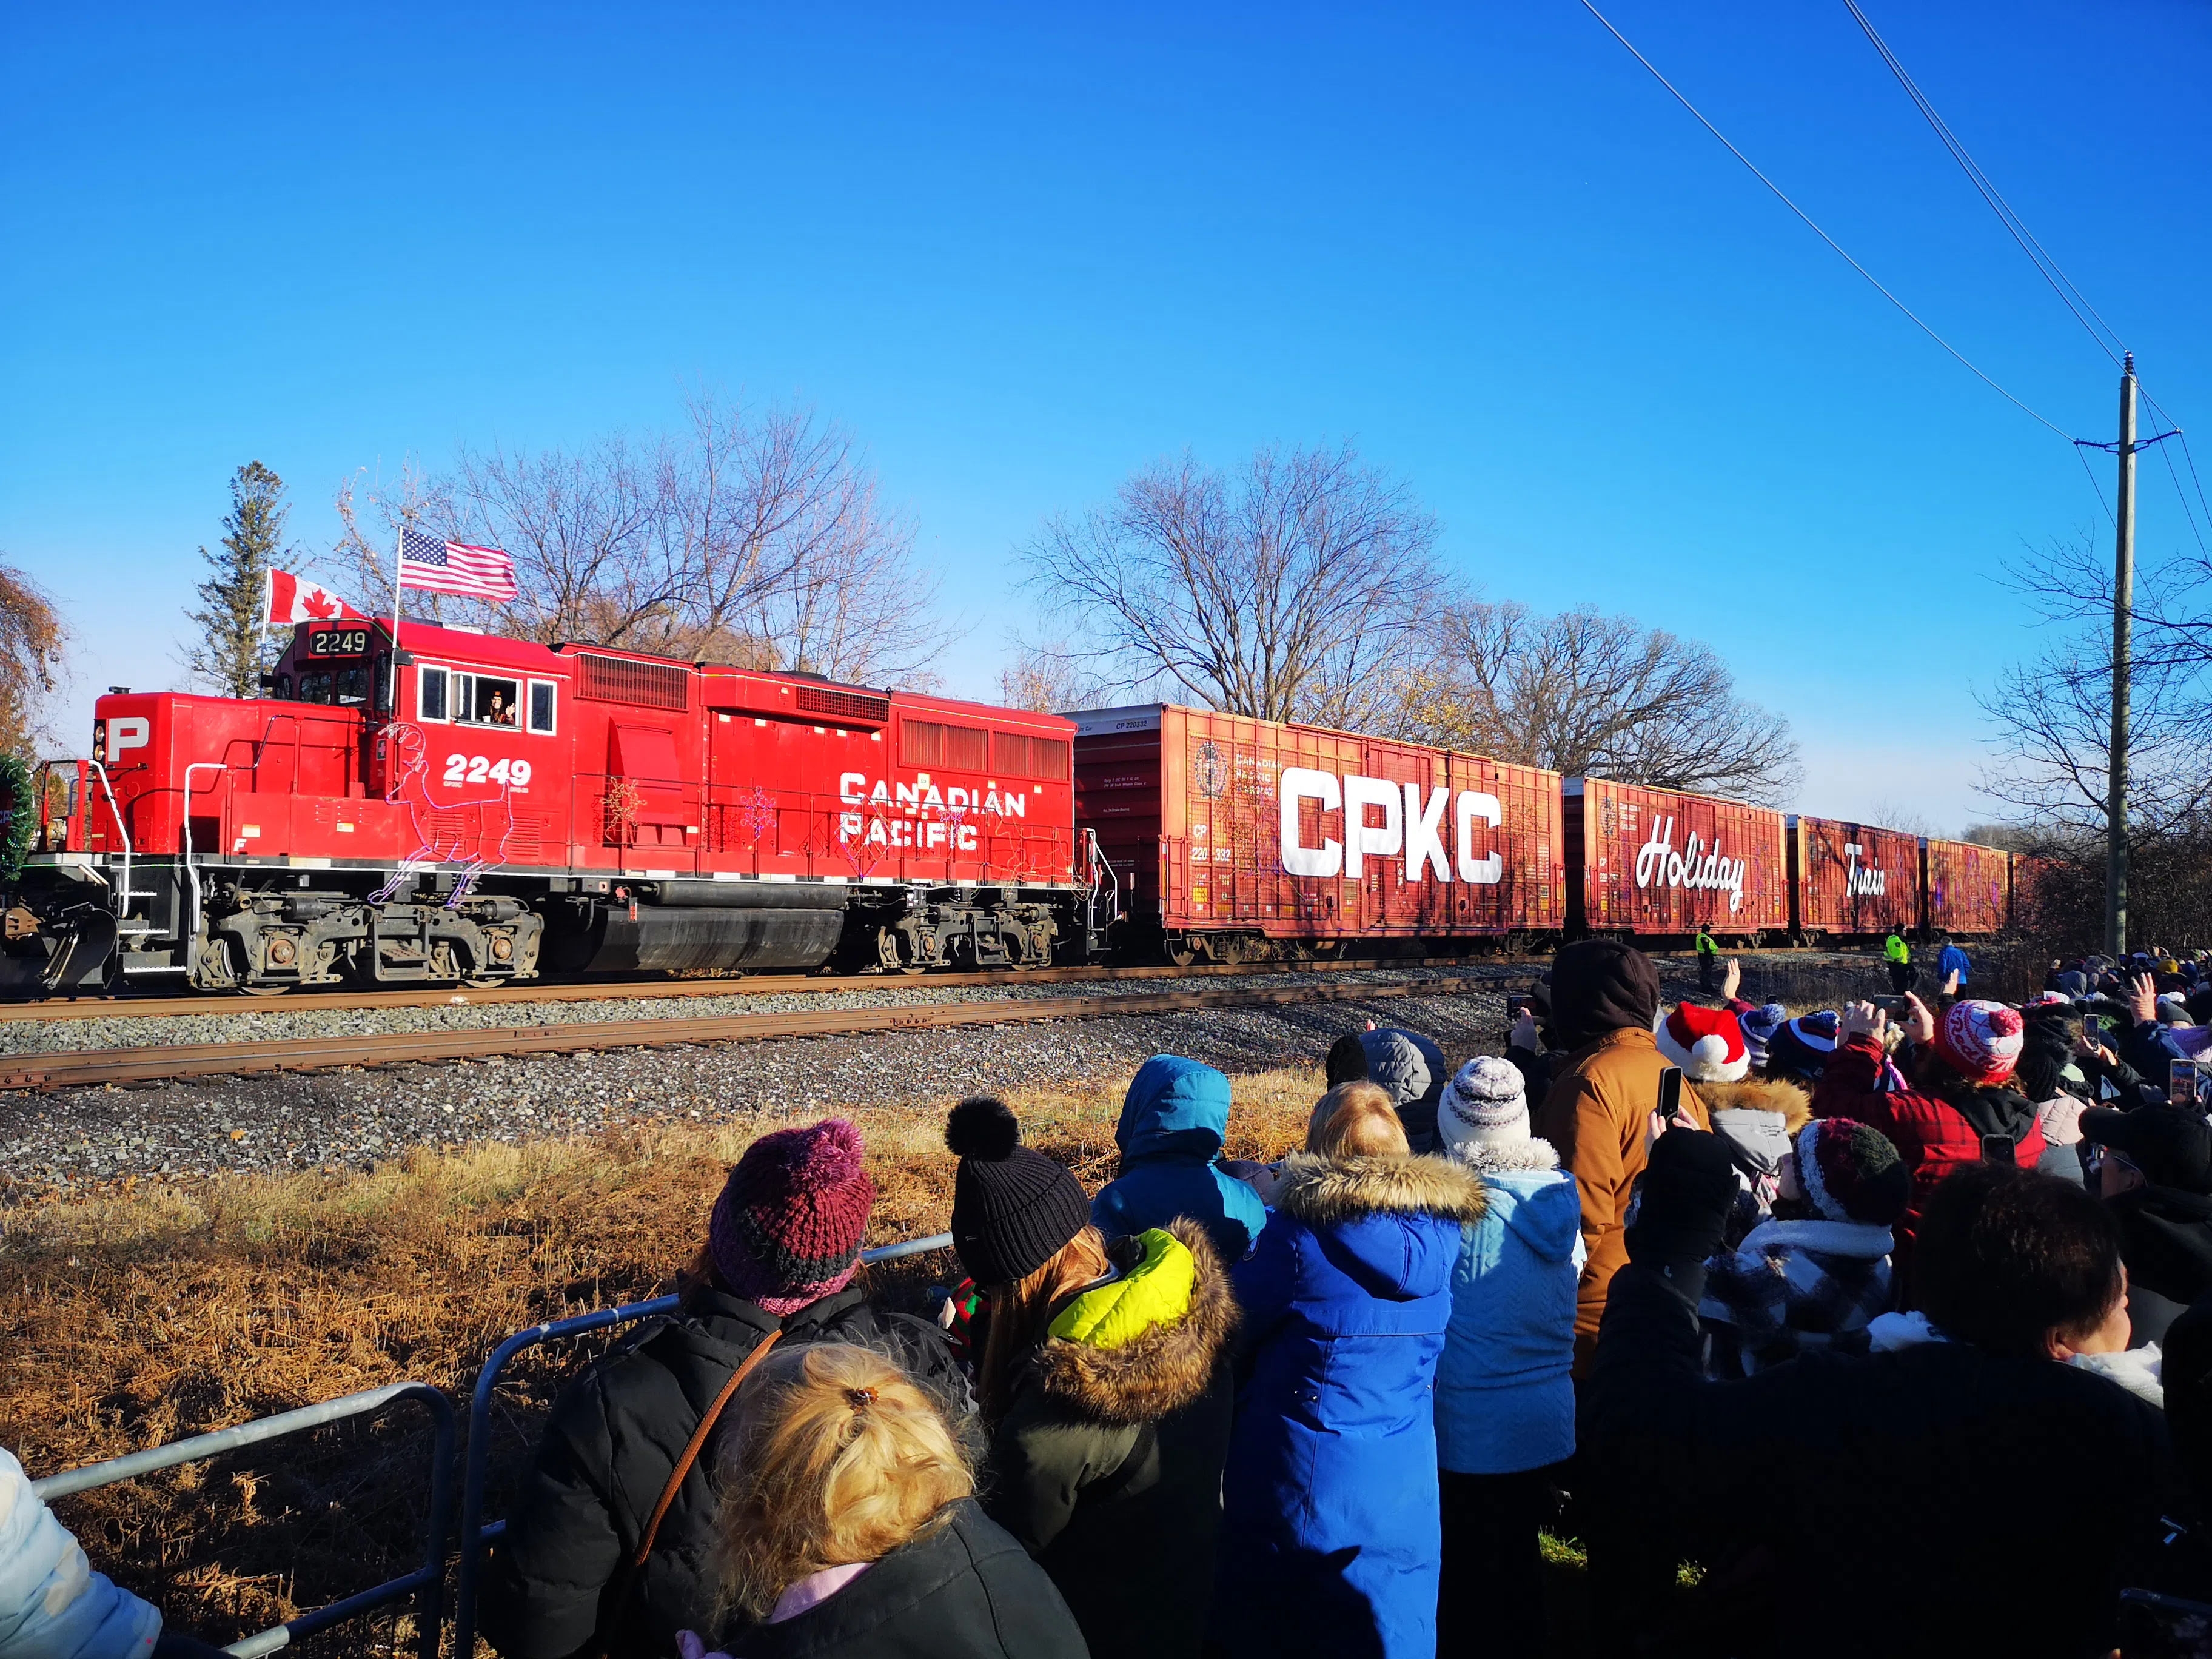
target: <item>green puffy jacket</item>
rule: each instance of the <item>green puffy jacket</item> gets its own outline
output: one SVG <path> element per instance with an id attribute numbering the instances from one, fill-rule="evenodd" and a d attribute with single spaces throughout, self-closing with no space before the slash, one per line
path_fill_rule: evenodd
<path id="1" fill-rule="evenodd" d="M 1899 935 L 1892 933 L 1886 940 L 1884 950 L 1886 960 L 1891 963 L 1903 964 L 1909 963 L 1911 959 L 1910 947 Z"/>
<path id="2" fill-rule="evenodd" d="M 1079 1297 L 1052 1322 L 1048 1337 L 1029 1360 L 990 1450 L 986 1512 L 1024 1545 L 1056 1584 L 1081 1627 L 1093 1659 L 1198 1659 L 1212 1595 L 1222 1478 L 1233 1413 L 1234 1383 L 1225 1347 L 1237 1316 L 1228 1276 L 1202 1227 L 1182 1217 L 1166 1227 L 1111 1242 L 1117 1278 Z"/>

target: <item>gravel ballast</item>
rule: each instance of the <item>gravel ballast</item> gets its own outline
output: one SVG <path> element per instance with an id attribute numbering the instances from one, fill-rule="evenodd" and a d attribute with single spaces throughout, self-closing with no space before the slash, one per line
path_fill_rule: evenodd
<path id="1" fill-rule="evenodd" d="M 1502 1047 L 1505 993 L 1526 987 L 1536 967 L 1474 963 L 1449 969 L 1389 969 L 1364 977 L 1390 981 L 1482 974 L 1496 988 L 1262 1007 L 553 1055 L 77 1089 L 0 1097 L 0 1200 L 125 1179 L 190 1179 L 229 1171 L 363 1169 L 415 1146 L 572 1135 L 642 1120 L 797 1116 L 951 1100 L 972 1091 L 1066 1085 L 1127 1074 L 1152 1053 L 1178 1052 L 1236 1073 L 1317 1062 L 1334 1037 L 1370 1020 L 1427 1031 L 1454 1060 Z M 931 990 L 926 983 L 786 996 L 288 1012 L 257 1007 L 235 1016 L 96 1020 L 9 1028 L 12 1052 L 188 1042 L 240 1042 L 351 1032 L 772 1012 L 791 1008 L 1158 993 L 1176 983 L 1158 980 L 1089 986 L 1060 983 Z M 1761 959 L 1747 958 L 1747 994 L 1783 994 L 1782 981 L 1830 981 L 1829 996 L 1867 989 L 1881 971 L 1872 958 L 1792 953 L 1768 974 Z M 1695 988 L 1689 963 L 1662 961 L 1662 989 L 1675 997 Z M 1279 975 L 1196 981 L 1208 990 L 1285 983 Z"/>

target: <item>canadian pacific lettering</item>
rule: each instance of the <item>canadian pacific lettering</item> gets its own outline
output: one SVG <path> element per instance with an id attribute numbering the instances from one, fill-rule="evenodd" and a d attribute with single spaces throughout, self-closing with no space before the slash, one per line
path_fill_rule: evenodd
<path id="1" fill-rule="evenodd" d="M 998 819 L 1026 819 L 1030 799 L 1024 791 L 1000 788 L 994 781 L 980 789 L 957 785 L 939 787 L 927 772 L 918 773 L 912 783 L 878 778 L 872 783 L 865 772 L 846 772 L 840 776 L 840 801 L 848 808 L 873 808 L 872 811 L 849 810 L 840 815 L 839 840 L 904 848 L 977 850 L 980 830 L 969 815 Z"/>

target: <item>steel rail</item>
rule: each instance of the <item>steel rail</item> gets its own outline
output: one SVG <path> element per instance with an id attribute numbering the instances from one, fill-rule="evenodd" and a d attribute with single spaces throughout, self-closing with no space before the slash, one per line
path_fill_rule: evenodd
<path id="1" fill-rule="evenodd" d="M 889 1006 L 709 1018 L 596 1021 L 445 1031 L 362 1034 L 257 1042 L 170 1045 L 33 1054 L 0 1057 L 0 1090 L 46 1090 L 80 1085 L 427 1062 L 533 1054 L 582 1052 L 1133 1016 L 1153 1016 L 1202 1010 L 1452 994 L 1495 985 L 1492 975 L 1462 974 L 1422 979 L 1119 994 Z"/>
<path id="2" fill-rule="evenodd" d="M 1218 964 L 1123 966 L 1079 965 L 1052 969 L 895 975 L 771 975 L 673 981 L 526 981 L 475 988 L 451 986 L 416 989 L 300 991 L 272 1000 L 239 994 L 196 996 L 155 993 L 0 1003 L 0 1024 L 281 1012 L 340 1009 L 495 1005 L 507 1003 L 641 1000 L 1014 984 L 1373 971 L 1468 964 L 1470 957 L 1458 956 Z M 1533 959 L 1501 956 L 1480 959 L 1500 965 Z"/>

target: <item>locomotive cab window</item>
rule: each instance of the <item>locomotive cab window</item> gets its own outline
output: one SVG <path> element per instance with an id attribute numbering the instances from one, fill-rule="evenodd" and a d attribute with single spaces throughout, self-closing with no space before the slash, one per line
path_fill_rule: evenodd
<path id="1" fill-rule="evenodd" d="M 532 679 L 528 684 L 527 728 L 532 733 L 551 734 L 556 731 L 556 684 L 553 681 Z"/>
<path id="2" fill-rule="evenodd" d="M 427 667 L 421 671 L 418 682 L 418 719 L 510 726 L 520 724 L 520 684 L 515 679 Z"/>
<path id="3" fill-rule="evenodd" d="M 454 675 L 455 695 L 453 700 L 454 720 L 471 723 L 512 726 L 520 724 L 520 685 L 513 679 L 480 675 Z"/>

